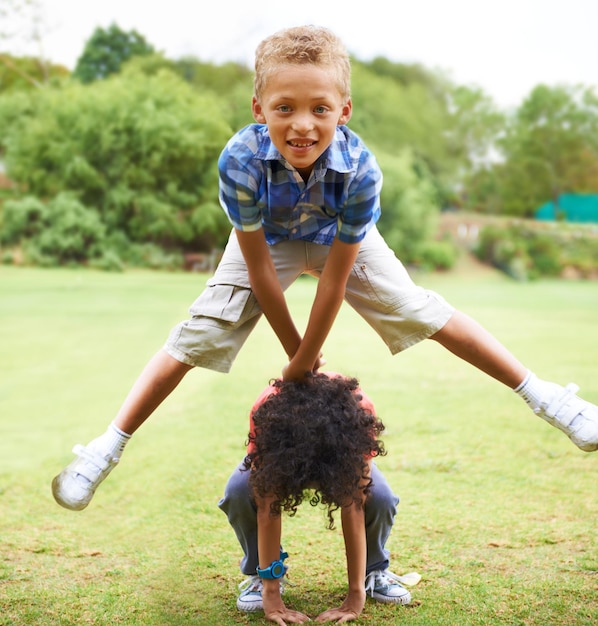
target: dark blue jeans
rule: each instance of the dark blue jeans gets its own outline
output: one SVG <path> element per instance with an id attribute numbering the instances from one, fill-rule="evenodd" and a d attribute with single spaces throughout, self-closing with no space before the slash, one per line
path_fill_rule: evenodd
<path id="1" fill-rule="evenodd" d="M 242 471 L 242 462 L 233 472 L 227 483 L 224 496 L 219 502 L 218 506 L 226 514 L 244 553 L 240 566 L 242 573 L 248 576 L 255 574 L 258 565 L 257 510 L 255 502 L 252 496 L 249 481 L 250 471 Z M 377 570 L 386 570 L 389 566 L 389 552 L 385 546 L 391 531 L 400 498 L 394 494 L 384 476 L 373 462 L 371 474 L 373 483 L 365 505 L 365 521 L 367 550 L 366 573 Z"/>

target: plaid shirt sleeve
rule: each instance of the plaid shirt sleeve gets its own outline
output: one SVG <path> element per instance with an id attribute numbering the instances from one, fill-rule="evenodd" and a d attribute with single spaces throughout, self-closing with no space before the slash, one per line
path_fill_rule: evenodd
<path id="1" fill-rule="evenodd" d="M 218 161 L 219 177 L 219 197 L 221 205 L 233 226 L 239 230 L 248 232 L 257 230 L 262 227 L 261 212 L 255 200 L 261 176 L 255 165 L 254 155 L 257 148 L 257 137 L 248 126 L 232 138 L 222 152 Z M 230 149 L 234 142 L 234 151 Z"/>
<path id="2" fill-rule="evenodd" d="M 339 217 L 337 235 L 340 240 L 346 243 L 355 243 L 361 241 L 371 226 L 377 222 L 381 214 L 380 201 L 380 195 L 382 187 L 382 173 L 372 153 L 367 150 L 362 150 L 359 156 L 355 174 L 351 179 L 347 195 L 347 203 L 345 209 Z"/>

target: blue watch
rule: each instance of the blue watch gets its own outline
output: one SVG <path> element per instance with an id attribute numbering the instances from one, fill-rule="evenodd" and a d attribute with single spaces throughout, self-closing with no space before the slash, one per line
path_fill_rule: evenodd
<path id="1" fill-rule="evenodd" d="M 281 551 L 279 560 L 274 560 L 267 568 L 261 569 L 257 566 L 256 570 L 259 577 L 265 579 L 278 579 L 282 577 L 285 573 L 286 569 L 283 562 L 288 556 L 288 553 Z"/>

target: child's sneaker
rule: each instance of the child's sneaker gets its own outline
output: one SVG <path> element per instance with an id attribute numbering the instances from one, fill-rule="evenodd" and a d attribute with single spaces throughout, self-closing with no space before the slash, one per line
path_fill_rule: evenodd
<path id="1" fill-rule="evenodd" d="M 118 458 L 109 455 L 105 457 L 89 446 L 78 444 L 72 450 L 78 456 L 58 475 L 52 480 L 52 492 L 57 503 L 65 508 L 76 511 L 84 509 L 90 502 L 98 486 L 108 475 L 118 462 Z"/>
<path id="2" fill-rule="evenodd" d="M 249 612 L 259 611 L 263 610 L 262 594 L 263 586 L 262 579 L 257 575 L 253 575 L 238 585 L 241 592 L 237 599 L 237 607 L 240 611 Z M 282 594 L 284 590 L 284 586 L 289 583 L 283 578 L 280 579 L 280 589 Z"/>
<path id="3" fill-rule="evenodd" d="M 565 388 L 555 385 L 557 392 L 551 402 L 539 407 L 534 412 L 550 424 L 567 434 L 571 441 L 582 450 L 588 452 L 598 450 L 598 406 L 579 398 L 576 393 L 580 388 L 571 382 Z"/>
<path id="4" fill-rule="evenodd" d="M 366 593 L 379 602 L 388 603 L 401 604 L 405 605 L 411 602 L 411 593 L 401 585 L 399 581 L 400 577 L 387 570 L 377 570 L 369 573 L 366 577 Z"/>

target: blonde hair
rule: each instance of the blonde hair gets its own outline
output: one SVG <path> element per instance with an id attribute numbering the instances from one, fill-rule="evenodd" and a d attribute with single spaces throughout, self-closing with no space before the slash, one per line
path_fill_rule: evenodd
<path id="1" fill-rule="evenodd" d="M 311 25 L 305 26 L 292 27 L 277 32 L 263 40 L 256 49 L 255 62 L 254 95 L 259 100 L 264 90 L 269 75 L 281 66 L 310 64 L 320 67 L 326 67 L 332 69 L 335 75 L 338 89 L 343 99 L 348 100 L 350 96 L 350 88 L 351 70 L 349 54 L 343 43 L 333 32 L 326 28 Z"/>

